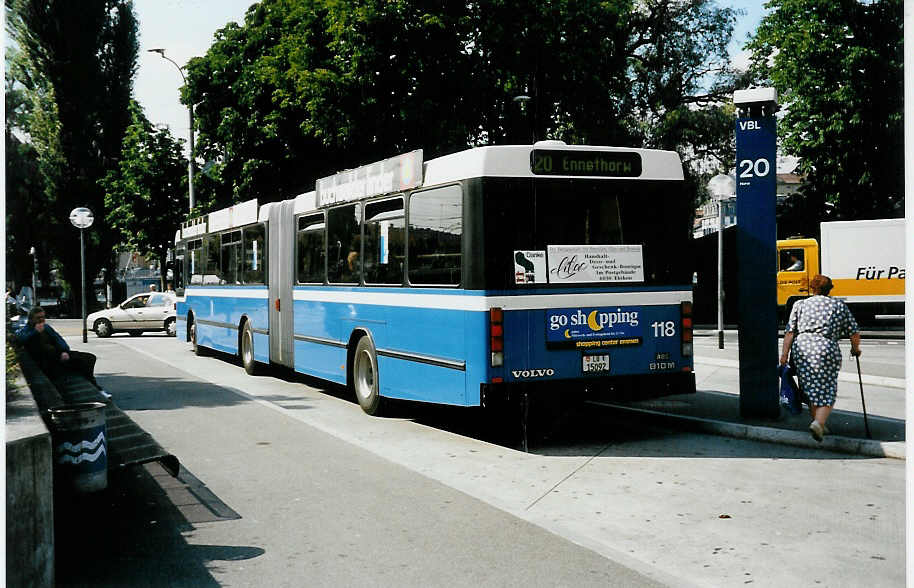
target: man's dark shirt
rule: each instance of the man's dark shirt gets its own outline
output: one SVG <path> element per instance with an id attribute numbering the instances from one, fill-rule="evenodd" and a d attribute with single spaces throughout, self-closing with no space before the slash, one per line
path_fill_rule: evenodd
<path id="1" fill-rule="evenodd" d="M 27 325 L 17 332 L 17 337 L 47 376 L 52 378 L 60 374 L 63 368 L 60 356 L 62 352 L 70 352 L 69 346 L 53 328 L 46 324 L 41 333 L 32 326 Z"/>

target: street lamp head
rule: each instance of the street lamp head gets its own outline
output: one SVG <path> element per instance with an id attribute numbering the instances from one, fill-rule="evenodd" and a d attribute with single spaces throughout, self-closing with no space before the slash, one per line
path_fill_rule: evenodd
<path id="1" fill-rule="evenodd" d="M 146 50 L 149 52 L 159 53 L 163 58 L 165 55 L 165 49 L 163 48 L 153 48 Z"/>
<path id="2" fill-rule="evenodd" d="M 94 215 L 88 208 L 80 207 L 72 210 L 69 217 L 71 223 L 77 228 L 82 229 L 88 228 L 94 223 Z"/>
<path id="3" fill-rule="evenodd" d="M 715 199 L 720 200 L 731 197 L 735 193 L 736 185 L 734 178 L 730 175 L 722 174 L 718 174 L 711 178 L 707 185 L 708 190 Z"/>

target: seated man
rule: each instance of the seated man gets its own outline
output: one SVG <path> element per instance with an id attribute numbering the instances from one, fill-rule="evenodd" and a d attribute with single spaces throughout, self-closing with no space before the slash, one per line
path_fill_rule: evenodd
<path id="1" fill-rule="evenodd" d="M 28 315 L 28 323 L 17 332 L 16 336 L 49 379 L 55 379 L 65 374 L 68 369 L 81 374 L 94 385 L 106 399 L 111 398 L 110 394 L 106 393 L 97 382 L 94 376 L 94 366 L 97 358 L 94 354 L 72 350 L 60 335 L 46 323 L 45 311 L 39 305 L 31 308 Z"/>

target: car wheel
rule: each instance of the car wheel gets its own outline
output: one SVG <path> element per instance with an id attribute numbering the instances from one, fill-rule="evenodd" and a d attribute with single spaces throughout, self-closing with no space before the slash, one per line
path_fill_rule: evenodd
<path id="1" fill-rule="evenodd" d="M 111 323 L 106 319 L 100 319 L 95 322 L 93 330 L 94 330 L 98 338 L 104 338 L 109 337 L 112 333 L 113 329 Z"/>
<path id="2" fill-rule="evenodd" d="M 171 318 L 166 320 L 165 325 L 165 330 L 167 335 L 172 337 L 176 336 L 176 319 Z"/>
<path id="3" fill-rule="evenodd" d="M 358 401 L 364 412 L 370 415 L 380 415 L 382 411 L 382 399 L 379 392 L 377 358 L 374 346 L 370 338 L 365 336 L 358 341 L 352 362 L 352 384 Z"/>
<path id="4" fill-rule="evenodd" d="M 241 348 L 240 350 L 242 362 L 246 373 L 250 375 L 257 375 L 260 371 L 259 364 L 254 358 L 254 354 L 253 331 L 250 325 L 250 322 L 246 322 L 243 329 L 241 339 Z"/>

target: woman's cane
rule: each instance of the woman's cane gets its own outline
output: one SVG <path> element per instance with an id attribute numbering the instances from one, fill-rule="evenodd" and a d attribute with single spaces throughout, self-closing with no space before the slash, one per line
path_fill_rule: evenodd
<path id="1" fill-rule="evenodd" d="M 865 402 L 863 390 L 861 370 L 860 367 L 859 356 L 855 356 L 857 366 L 858 376 L 860 387 L 861 399 L 863 411 L 866 437 L 869 439 L 872 439 L 868 425 L 867 413 L 866 412 Z"/>

